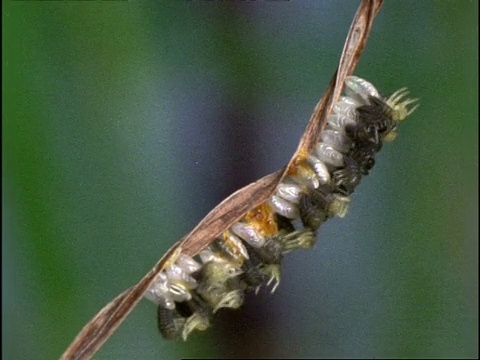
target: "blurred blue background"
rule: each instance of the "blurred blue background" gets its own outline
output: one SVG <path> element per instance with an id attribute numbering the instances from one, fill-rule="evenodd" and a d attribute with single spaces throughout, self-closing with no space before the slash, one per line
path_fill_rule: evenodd
<path id="1" fill-rule="evenodd" d="M 57 359 L 88 320 L 121 291 L 138 281 L 176 240 L 191 230 L 208 211 L 233 191 L 285 165 L 291 157 L 315 105 L 334 72 L 358 1 L 188 1 L 166 2 L 3 2 L 2 7 L 3 30 L 2 193 L 2 355 L 7 359 Z M 382 358 L 478 357 L 478 3 L 474 1 L 387 1 L 379 15 L 356 74 L 373 82 L 386 95 L 406 85 L 421 101 L 421 107 L 401 126 L 398 140 L 383 147 L 375 169 L 354 194 L 348 218 L 331 220 L 321 228 L 316 248 L 286 257 L 281 285 L 273 297 L 264 290 L 257 296 L 251 295 L 242 310 L 219 312 L 210 331 L 193 334 L 187 343 L 164 341 L 157 332 L 154 305 L 144 299 L 94 358 L 101 359 L 142 359 L 288 357 Z"/>

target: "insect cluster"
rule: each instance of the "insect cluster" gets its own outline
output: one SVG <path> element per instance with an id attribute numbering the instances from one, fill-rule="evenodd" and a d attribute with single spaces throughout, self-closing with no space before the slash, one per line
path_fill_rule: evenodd
<path id="1" fill-rule="evenodd" d="M 358 77 L 350 76 L 345 81 L 345 93 L 334 106 L 319 142 L 311 153 L 300 154 L 268 200 L 250 211 L 194 257 L 189 256 L 177 251 L 170 256 L 164 269 L 156 278 L 144 296 L 158 305 L 158 326 L 161 333 L 166 339 L 185 338 L 194 330 L 204 330 L 208 328 L 213 314 L 222 308 L 236 309 L 243 304 L 245 291 L 258 291 L 262 285 L 270 286 L 272 293 L 279 286 L 281 271 L 281 261 L 284 255 L 294 250 L 312 248 L 316 239 L 316 232 L 320 225 L 333 216 L 344 217 L 347 213 L 350 201 L 350 195 L 374 166 L 376 153 L 382 148 L 383 142 L 392 141 L 396 136 L 398 123 L 414 111 L 417 106 L 407 108 L 417 99 L 404 99 L 408 93 L 404 87 L 387 98 L 382 98 L 372 84 Z"/>

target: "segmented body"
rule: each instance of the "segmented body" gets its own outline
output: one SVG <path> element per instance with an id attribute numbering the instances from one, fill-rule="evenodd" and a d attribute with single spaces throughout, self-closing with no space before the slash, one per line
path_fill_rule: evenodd
<path id="1" fill-rule="evenodd" d="M 407 93 L 405 89 L 401 89 L 388 98 L 384 100 L 372 84 L 361 78 L 350 76 L 345 82 L 345 95 L 334 106 L 333 111 L 314 151 L 301 157 L 278 186 L 269 200 L 253 209 L 198 254 L 192 257 L 177 252 L 168 260 L 168 264 L 144 295 L 158 305 L 158 327 L 164 338 L 171 339 L 181 337 L 185 340 L 192 330 L 203 330 L 208 329 L 212 315 L 221 308 L 238 308 L 243 304 L 245 291 L 258 291 L 262 285 L 271 286 L 273 293 L 279 284 L 282 257 L 295 249 L 307 249 L 314 246 L 317 228 L 332 216 L 344 217 L 347 213 L 351 194 L 375 164 L 375 157 L 385 141 L 395 139 L 398 123 L 416 109 L 406 107 L 416 99 L 401 100 Z"/>

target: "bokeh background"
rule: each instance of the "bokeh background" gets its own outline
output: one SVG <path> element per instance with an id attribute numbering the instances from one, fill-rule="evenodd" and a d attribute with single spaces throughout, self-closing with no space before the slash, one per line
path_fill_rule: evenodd
<path id="1" fill-rule="evenodd" d="M 86 322 L 113 297 L 140 279 L 175 241 L 191 230 L 206 213 L 230 193 L 288 163 L 313 109 L 333 73 L 359 1 L 184 1 L 156 2 L 3 2 L 2 219 L 2 354 L 5 359 L 57 359 Z M 249 297 L 242 310 L 219 312 L 210 331 L 192 334 L 188 342 L 166 342 L 157 333 L 154 305 L 144 299 L 94 358 L 101 359 L 266 358 L 478 357 L 478 3 L 474 1 L 387 1 L 379 15 L 356 74 L 375 83 L 386 95 L 405 85 L 421 100 L 421 107 L 401 126 L 399 139 L 383 148 L 373 172 L 355 192 L 348 218 L 331 220 L 320 229 L 316 249 L 291 254 L 284 261 L 282 283 L 273 297 L 265 291 Z"/>

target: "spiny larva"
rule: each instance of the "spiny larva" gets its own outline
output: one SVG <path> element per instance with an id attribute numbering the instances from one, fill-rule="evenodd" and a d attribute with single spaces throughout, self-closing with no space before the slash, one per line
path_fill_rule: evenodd
<path id="1" fill-rule="evenodd" d="M 186 338 L 193 330 L 207 330 L 215 312 L 222 308 L 235 309 L 243 305 L 245 291 L 258 291 L 262 285 L 270 286 L 273 293 L 280 283 L 281 263 L 283 256 L 295 250 L 311 248 L 315 242 L 317 229 L 326 221 L 334 216 L 343 217 L 347 214 L 351 195 L 364 177 L 368 175 L 375 163 L 375 157 L 385 143 L 396 139 L 399 124 L 419 106 L 408 107 L 418 99 L 404 99 L 409 93 L 404 87 L 387 98 L 382 98 L 373 84 L 359 77 L 349 76 L 345 81 L 344 95 L 336 103 L 318 142 L 312 152 L 304 156 L 278 185 L 274 193 L 267 201 L 248 212 L 244 217 L 224 231 L 222 235 L 193 257 L 175 251 L 167 261 L 168 265 L 157 277 L 144 296 L 156 304 L 159 332 L 167 339 Z"/>

